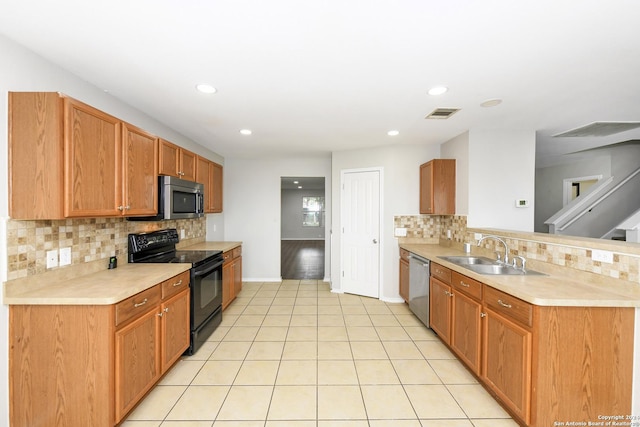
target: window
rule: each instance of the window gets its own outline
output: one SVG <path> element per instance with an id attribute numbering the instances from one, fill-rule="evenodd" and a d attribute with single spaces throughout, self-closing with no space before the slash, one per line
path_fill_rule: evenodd
<path id="1" fill-rule="evenodd" d="M 322 227 L 324 224 L 324 197 L 308 196 L 303 196 L 302 217 L 303 215 L 302 225 L 306 227 Z"/>

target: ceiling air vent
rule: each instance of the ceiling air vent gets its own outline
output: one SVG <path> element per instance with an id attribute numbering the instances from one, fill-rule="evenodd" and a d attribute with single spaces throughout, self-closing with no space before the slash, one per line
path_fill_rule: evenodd
<path id="1" fill-rule="evenodd" d="M 603 137 L 626 131 L 640 127 L 640 122 L 594 122 L 587 125 L 553 135 L 553 137 Z"/>
<path id="2" fill-rule="evenodd" d="M 451 108 L 437 108 L 425 117 L 425 119 L 447 119 L 454 114 L 460 110 L 461 109 Z"/>

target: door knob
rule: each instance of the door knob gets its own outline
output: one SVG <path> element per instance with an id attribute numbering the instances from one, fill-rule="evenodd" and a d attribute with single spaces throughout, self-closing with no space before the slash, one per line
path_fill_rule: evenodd
<path id="1" fill-rule="evenodd" d="M 373 243 L 376 244 L 377 244 L 377 240 L 375 239 L 373 239 Z"/>

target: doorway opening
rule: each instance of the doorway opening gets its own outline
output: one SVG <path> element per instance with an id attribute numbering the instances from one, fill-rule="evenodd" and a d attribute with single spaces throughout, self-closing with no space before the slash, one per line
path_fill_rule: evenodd
<path id="1" fill-rule="evenodd" d="M 325 255 L 325 177 L 281 177 L 281 275 L 283 279 L 308 280 L 320 280 L 324 279 Z"/>

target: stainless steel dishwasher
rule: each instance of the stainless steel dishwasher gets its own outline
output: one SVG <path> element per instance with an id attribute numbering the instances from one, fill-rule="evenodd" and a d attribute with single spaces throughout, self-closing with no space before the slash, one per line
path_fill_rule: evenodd
<path id="1" fill-rule="evenodd" d="M 425 326 L 429 327 L 429 288 L 430 266 L 430 261 L 411 253 L 409 257 L 410 268 L 409 271 L 409 306 L 411 310 Z"/>

